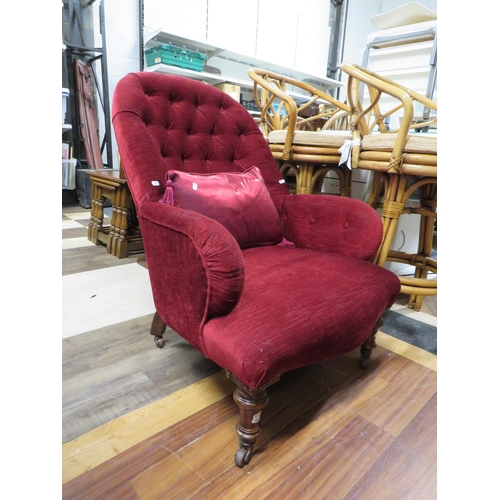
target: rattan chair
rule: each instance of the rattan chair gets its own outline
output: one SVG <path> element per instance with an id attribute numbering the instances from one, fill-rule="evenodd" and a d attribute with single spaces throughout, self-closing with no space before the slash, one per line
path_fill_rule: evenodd
<path id="1" fill-rule="evenodd" d="M 399 84 L 356 65 L 344 63 L 341 68 L 348 76 L 347 92 L 351 109 L 351 127 L 354 139 L 360 139 L 359 145 L 352 148 L 352 167 L 373 171 L 371 188 L 368 203 L 375 208 L 381 208 L 384 231 L 383 241 L 374 261 L 382 267 L 389 261 L 407 264 L 415 267 L 414 277 L 400 277 L 402 292 L 410 295 L 408 306 L 416 311 L 420 310 L 424 295 L 437 295 L 437 260 L 432 254 L 434 233 L 437 219 L 437 103 Z M 406 213 L 420 214 L 418 248 L 415 253 L 398 251 L 391 248 L 395 235 L 400 215 Z M 410 197 L 418 195 L 417 207 L 410 206 Z"/>
<path id="2" fill-rule="evenodd" d="M 341 155 L 339 148 L 343 146 L 345 141 L 351 139 L 348 116 L 349 107 L 309 84 L 266 70 L 253 68 L 248 71 L 249 76 L 254 82 L 254 99 L 261 112 L 260 127 L 268 142 L 274 158 L 284 178 L 288 181 L 291 176 L 294 181 L 287 183 L 291 191 L 300 194 L 321 193 L 325 176 L 330 172 L 334 172 L 339 179 L 339 195 L 351 197 L 351 170 L 345 166 L 339 166 Z"/>

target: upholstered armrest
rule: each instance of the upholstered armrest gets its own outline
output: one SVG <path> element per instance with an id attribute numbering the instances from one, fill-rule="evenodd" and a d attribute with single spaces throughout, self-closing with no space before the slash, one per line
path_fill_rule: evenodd
<path id="1" fill-rule="evenodd" d="M 198 338 L 192 338 L 194 332 L 200 331 L 204 323 L 210 318 L 227 314 L 234 308 L 242 294 L 244 282 L 244 262 L 240 248 L 231 234 L 219 223 L 198 213 L 155 202 L 145 202 L 138 212 L 140 225 L 147 257 L 147 261 L 155 304 L 158 313 L 167 324 L 192 344 L 203 351 L 202 341 Z"/>
<path id="2" fill-rule="evenodd" d="M 282 215 L 284 237 L 288 240 L 294 242 L 298 247 L 337 253 L 366 260 L 370 260 L 375 254 L 381 242 L 382 234 L 382 226 L 381 219 L 377 212 L 364 202 L 354 199 L 343 197 L 300 194 L 287 196 L 284 201 Z"/>

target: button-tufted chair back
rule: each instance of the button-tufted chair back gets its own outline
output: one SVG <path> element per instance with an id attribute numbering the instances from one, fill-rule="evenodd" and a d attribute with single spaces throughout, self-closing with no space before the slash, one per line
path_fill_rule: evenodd
<path id="1" fill-rule="evenodd" d="M 176 76 L 145 72 L 128 74 L 117 85 L 117 91 L 113 103 L 113 125 L 117 134 L 124 138 L 119 147 L 120 156 L 136 205 L 140 206 L 144 201 L 156 201 L 165 193 L 165 174 L 170 169 L 196 173 L 223 172 L 241 172 L 253 166 L 259 167 L 277 207 L 281 208 L 283 197 L 289 194 L 285 185 L 280 183 L 281 177 L 268 146 L 252 116 L 230 96 L 206 83 Z"/>

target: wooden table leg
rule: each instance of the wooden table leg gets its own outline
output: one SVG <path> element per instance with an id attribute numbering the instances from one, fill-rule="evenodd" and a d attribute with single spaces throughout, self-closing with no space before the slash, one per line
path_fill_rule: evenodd
<path id="1" fill-rule="evenodd" d="M 116 198 L 116 203 L 114 207 L 116 214 L 115 228 L 112 242 L 113 250 L 113 255 L 119 258 L 123 258 L 126 257 L 128 249 L 128 232 L 129 210 L 129 206 L 131 202 L 130 196 L 124 185 L 118 190 Z"/>
<path id="2" fill-rule="evenodd" d="M 101 187 L 97 185 L 93 185 L 91 192 L 92 199 L 91 210 L 91 221 L 89 225 L 88 234 L 88 239 L 97 246 L 103 243 L 98 239 L 99 230 L 100 232 L 103 226 L 104 210 L 103 211 L 104 203 L 104 199 L 102 195 L 102 191 Z"/>

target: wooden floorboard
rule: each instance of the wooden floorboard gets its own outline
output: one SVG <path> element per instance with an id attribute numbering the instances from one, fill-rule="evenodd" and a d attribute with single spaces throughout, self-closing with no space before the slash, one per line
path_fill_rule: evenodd
<path id="1" fill-rule="evenodd" d="M 217 372 L 221 369 L 205 357 L 169 328 L 164 337 L 167 342 L 164 349 L 157 349 L 149 332 L 153 315 L 147 315 L 115 325 L 63 339 L 62 392 L 63 443 L 70 441 L 126 413 L 154 402 Z"/>
<path id="2" fill-rule="evenodd" d="M 371 468 L 357 483 L 345 500 L 351 499 L 369 499 L 392 500 L 396 498 L 405 499 L 427 499 L 436 498 L 437 484 L 437 464 L 435 451 L 437 444 L 437 430 L 436 426 L 437 414 L 437 397 L 434 395 L 415 417 L 378 458 Z"/>
<path id="3" fill-rule="evenodd" d="M 171 425 L 159 412 L 148 419 L 150 424 L 165 422 L 165 428 L 119 452 L 94 467 L 83 470 L 63 485 L 63 498 L 121 498 L 126 493 L 128 498 L 148 499 L 165 498 L 299 498 L 379 498 L 371 485 L 381 470 L 387 469 L 382 487 L 390 489 L 383 498 L 393 499 L 412 498 L 435 498 L 435 416 L 436 372 L 384 349 L 379 348 L 372 367 L 366 373 L 357 368 L 355 355 L 346 355 L 337 363 L 332 361 L 294 371 L 270 389 L 271 399 L 263 414 L 262 421 L 263 429 L 250 464 L 243 469 L 236 468 L 233 459 L 237 444 L 235 429 L 237 410 L 229 395 L 218 394 L 218 400 L 197 411 L 195 404 L 186 417 Z M 134 429 L 144 435 L 145 420 L 132 423 L 126 434 Z M 96 445 L 91 455 L 102 453 L 96 429 L 93 441 Z M 116 423 L 106 430 L 110 442 L 116 443 L 120 440 L 112 435 Z M 208 395 L 218 384 L 206 384 L 203 389 Z"/>

